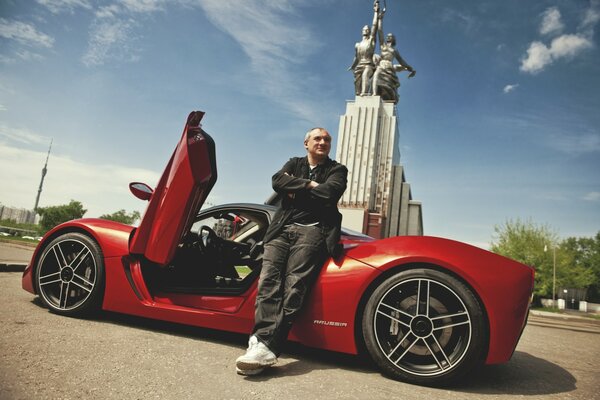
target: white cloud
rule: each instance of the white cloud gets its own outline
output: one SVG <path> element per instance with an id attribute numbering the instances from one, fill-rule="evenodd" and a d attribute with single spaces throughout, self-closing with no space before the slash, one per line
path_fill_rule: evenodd
<path id="1" fill-rule="evenodd" d="M 48 172 L 45 178 L 43 190 L 40 200 L 40 207 L 68 203 L 71 199 L 80 200 L 88 211 L 85 217 L 95 217 L 122 209 L 130 211 L 136 210 L 143 212 L 147 204 L 133 197 L 128 190 L 128 182 L 133 181 L 143 181 L 153 186 L 158 182 L 159 174 L 155 171 L 126 167 L 118 165 L 93 165 L 56 154 L 51 154 L 48 163 Z M 0 143 L 0 179 L 3 189 L 0 195 L 0 202 L 5 205 L 17 207 L 32 208 L 40 181 L 40 174 L 46 159 L 46 152 L 25 150 Z"/>
<path id="2" fill-rule="evenodd" d="M 100 7 L 95 13 L 96 17 L 99 18 L 113 18 L 117 16 L 117 14 L 119 14 L 121 10 L 119 6 L 115 4 L 112 4 L 112 5 Z"/>
<path id="3" fill-rule="evenodd" d="M 209 18 L 217 27 L 230 35 L 237 41 L 249 58 L 252 70 L 257 76 L 260 90 L 266 95 L 277 99 L 277 101 L 304 118 L 311 120 L 319 113 L 314 104 L 303 100 L 304 86 L 309 78 L 304 79 L 297 74 L 293 75 L 290 70 L 305 62 L 310 54 L 315 51 L 320 42 L 314 38 L 310 30 L 300 21 L 293 25 L 284 21 L 285 14 L 294 14 L 298 3 L 290 0 L 266 3 L 257 0 L 240 2 L 233 0 L 202 0 L 198 2 Z"/>
<path id="4" fill-rule="evenodd" d="M 560 12 L 557 7 L 550 7 L 542 14 L 543 18 L 540 27 L 540 34 L 545 35 L 556 34 L 561 33 L 564 28 L 564 25 L 561 20 L 561 16 Z"/>
<path id="5" fill-rule="evenodd" d="M 95 12 L 95 19 L 90 28 L 90 37 L 87 50 L 81 60 L 88 67 L 104 64 L 108 61 L 130 62 L 139 60 L 140 50 L 133 43 L 137 40 L 136 31 L 140 24 L 139 19 L 140 15 L 163 11 L 169 6 L 200 7 L 215 26 L 229 35 L 238 43 L 250 60 L 250 67 L 255 76 L 256 87 L 249 87 L 249 90 L 258 90 L 304 118 L 315 121 L 320 113 L 313 100 L 307 101 L 304 96 L 308 83 L 313 77 L 303 77 L 291 72 L 307 60 L 308 56 L 320 45 L 320 41 L 315 39 L 309 29 L 299 21 L 291 26 L 287 21 L 304 2 L 285 0 L 266 2 L 258 0 L 247 0 L 242 2 L 234 0 L 122 0 L 98 8 Z"/>
<path id="6" fill-rule="evenodd" d="M 4 105 L 0 104 L 0 111 L 7 111 L 7 109 Z"/>
<path id="7" fill-rule="evenodd" d="M 503 88 L 503 92 L 506 94 L 512 92 L 510 91 L 514 91 L 517 87 L 518 89 L 519 84 L 508 84 Z"/>
<path id="8" fill-rule="evenodd" d="M 596 202 L 600 201 L 600 192 L 596 192 L 594 191 L 586 194 L 583 198 L 583 200 Z"/>
<path id="9" fill-rule="evenodd" d="M 558 37 L 553 40 L 551 44 L 550 51 L 553 59 L 556 59 L 566 57 L 573 57 L 584 50 L 593 47 L 593 44 L 590 39 L 576 34 L 567 34 Z"/>
<path id="10" fill-rule="evenodd" d="M 91 9 L 92 7 L 89 0 L 35 0 L 40 4 L 46 7 L 53 13 L 57 14 L 63 12 L 68 12 L 73 13 L 76 8 L 80 8 Z"/>
<path id="11" fill-rule="evenodd" d="M 16 51 L 16 56 L 20 59 L 26 61 L 35 61 L 45 59 L 42 55 L 26 50 L 21 49 Z"/>
<path id="12" fill-rule="evenodd" d="M 538 41 L 533 41 L 530 45 L 527 51 L 527 57 L 523 58 L 520 68 L 521 71 L 532 73 L 536 73 L 544 69 L 544 67 L 552 62 L 552 59 L 549 48 L 542 43 Z"/>
<path id="13" fill-rule="evenodd" d="M 37 134 L 26 129 L 14 128 L 9 127 L 5 125 L 0 125 L 0 137 L 11 142 L 29 145 L 40 145 L 38 144 L 48 145 L 51 139 Z"/>
<path id="14" fill-rule="evenodd" d="M 562 58 L 571 58 L 594 46 L 591 40 L 578 34 L 564 34 L 552 40 L 550 48 L 541 42 L 537 41 L 532 42 L 527 52 L 527 56 L 523 58 L 520 68 L 521 71 L 534 74 L 543 70 L 546 66 L 551 64 L 555 61 Z"/>
<path id="15" fill-rule="evenodd" d="M 549 136 L 548 141 L 549 146 L 555 149 L 568 154 L 577 155 L 589 153 L 600 152 L 600 134 L 594 133 L 563 133 L 559 134 L 554 134 Z"/>
<path id="16" fill-rule="evenodd" d="M 25 45 L 39 47 L 51 48 L 54 43 L 54 39 L 46 34 L 37 31 L 37 29 L 32 25 L 17 21 L 10 21 L 0 17 L 0 37 L 2 37 L 13 40 Z"/>
<path id="17" fill-rule="evenodd" d="M 142 13 L 153 12 L 158 11 L 163 9 L 167 2 L 164 0 L 121 0 L 121 3 L 129 10 L 133 12 L 138 12 Z"/>
<path id="18" fill-rule="evenodd" d="M 600 21 L 600 0 L 592 0 L 589 7 L 586 11 L 581 23 L 578 28 L 577 33 L 563 34 L 553 39 L 549 46 L 539 41 L 534 41 L 530 44 L 526 55 L 521 60 L 520 71 L 534 74 L 540 72 L 547 66 L 560 59 L 565 58 L 569 59 L 577 56 L 585 50 L 593 47 L 594 25 Z M 561 14 L 557 7 L 550 7 L 542 14 L 543 18 L 540 28 L 540 34 L 545 35 L 558 35 L 563 31 L 564 25 L 561 20 Z"/>
<path id="19" fill-rule="evenodd" d="M 82 57 L 82 62 L 87 66 L 103 65 L 107 60 L 117 59 L 123 61 L 133 61 L 137 60 L 137 52 L 131 44 L 135 22 L 131 20 L 111 19 L 109 20 L 99 20 L 94 23 L 90 29 L 90 39 L 86 53 Z"/>
<path id="20" fill-rule="evenodd" d="M 82 57 L 82 62 L 87 66 L 103 65 L 108 61 L 134 62 L 139 60 L 139 51 L 132 43 L 137 40 L 135 30 L 139 24 L 133 19 L 141 14 L 149 14 L 159 11 L 163 11 L 167 5 L 176 5 L 187 4 L 187 0 L 120 0 L 119 2 L 99 7 L 95 12 L 95 19 L 90 28 L 90 37 L 87 51 Z"/>
<path id="21" fill-rule="evenodd" d="M 87 49 L 81 60 L 87 67 L 101 65 L 108 61 L 133 62 L 140 60 L 138 48 L 133 44 L 138 38 L 135 31 L 139 24 L 134 17 L 140 14 L 150 14 L 154 12 L 161 11 L 169 4 L 174 5 L 188 4 L 186 0 L 135 0 L 121 0 L 111 4 L 99 7 L 94 13 L 95 19 L 90 27 L 90 36 Z"/>
<path id="22" fill-rule="evenodd" d="M 315 81 L 314 77 L 302 76 L 298 66 L 302 65 L 320 44 L 300 19 L 294 24 L 288 24 L 289 16 L 295 14 L 304 1 L 282 0 L 274 2 L 266 2 L 258 0 L 246 0 L 242 2 L 234 0 L 122 0 L 98 7 L 95 11 L 95 18 L 90 27 L 90 36 L 87 49 L 81 59 L 86 66 L 90 67 L 104 64 L 109 61 L 131 62 L 139 60 L 140 49 L 133 44 L 139 39 L 135 32 L 142 23 L 139 19 L 142 14 L 150 14 L 163 11 L 169 6 L 200 7 L 215 26 L 229 35 L 238 43 L 250 60 L 250 67 L 255 76 L 256 87 L 249 87 L 249 90 L 257 90 L 270 97 L 302 117 L 312 120 L 320 113 L 314 100 L 307 101 L 305 94 L 310 80 Z M 79 3 L 75 1 L 42 0 L 47 4 L 64 7 L 68 4 L 74 6 Z"/>
<path id="23" fill-rule="evenodd" d="M 592 27 L 600 21 L 600 1 L 595 0 L 591 2 L 590 7 L 586 11 L 580 27 L 583 29 L 588 29 L 586 28 Z"/>
<path id="24" fill-rule="evenodd" d="M 0 63 L 3 64 L 14 64 L 16 61 L 16 59 L 12 57 L 7 56 L 2 54 L 0 54 Z"/>
<path id="25" fill-rule="evenodd" d="M 283 23 L 281 14 L 285 12 L 291 13 L 290 9 L 282 7 L 284 2 L 269 3 L 265 4 L 259 1 L 245 1 L 241 3 L 234 0 L 206 0 L 199 3 L 218 28 L 228 33 L 240 44 L 256 66 L 260 67 L 262 63 L 267 62 L 271 65 L 277 60 L 294 63 L 299 61 L 298 57 L 304 57 L 311 52 L 314 41 L 309 31 L 305 29 L 299 24 L 292 26 Z"/>
<path id="26" fill-rule="evenodd" d="M 477 19 L 473 15 L 459 11 L 455 9 L 446 8 L 441 11 L 441 17 L 443 22 L 449 22 L 461 28 L 466 32 L 468 32 L 478 27 L 479 24 Z"/>

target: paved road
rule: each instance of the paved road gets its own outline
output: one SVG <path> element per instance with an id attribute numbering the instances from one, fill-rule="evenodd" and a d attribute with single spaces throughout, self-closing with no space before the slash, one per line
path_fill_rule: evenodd
<path id="1" fill-rule="evenodd" d="M 405 399 L 511 399 L 517 397 L 532 399 L 600 399 L 597 371 L 597 359 L 600 352 L 600 334 L 533 325 L 528 326 L 513 358 L 508 364 L 483 368 L 473 373 L 468 382 L 452 388 L 437 389 L 414 386 L 390 380 L 380 375 L 368 362 L 356 357 L 309 349 L 291 343 L 278 365 L 262 377 L 246 378 L 235 375 L 233 361 L 245 350 L 245 336 L 150 321 L 113 314 L 105 314 L 96 319 L 82 320 L 57 316 L 42 308 L 34 296 L 20 289 L 20 273 L 5 272 L 0 275 L 0 399 L 221 399 Z"/>
<path id="2" fill-rule="evenodd" d="M 13 241 L 8 242 L 0 242 L 0 264 L 27 264 L 31 258 L 34 250 L 35 249 L 34 245 L 26 244 Z"/>

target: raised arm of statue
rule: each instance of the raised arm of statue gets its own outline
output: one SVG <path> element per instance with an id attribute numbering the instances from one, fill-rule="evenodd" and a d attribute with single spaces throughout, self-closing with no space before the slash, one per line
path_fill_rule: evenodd
<path id="1" fill-rule="evenodd" d="M 380 17 L 381 18 L 383 18 L 383 14 L 384 13 L 380 12 L 379 1 L 375 0 L 373 8 L 374 8 L 374 13 L 371 31 L 370 39 L 373 46 L 374 48 L 376 42 L 377 32 L 379 32 L 378 26 Z"/>
<path id="2" fill-rule="evenodd" d="M 382 22 L 383 24 L 383 18 L 385 13 L 385 9 L 384 9 L 380 11 L 382 12 L 377 13 L 377 24 L 376 28 L 373 29 L 376 30 L 379 37 L 379 38 L 380 50 L 385 42 L 383 30 Z"/>

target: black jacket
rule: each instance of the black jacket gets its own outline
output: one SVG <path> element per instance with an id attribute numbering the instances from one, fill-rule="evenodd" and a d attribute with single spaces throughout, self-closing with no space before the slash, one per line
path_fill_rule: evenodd
<path id="1" fill-rule="evenodd" d="M 278 235 L 289 220 L 295 208 L 299 205 L 311 208 L 316 211 L 323 229 L 326 244 L 329 255 L 333 256 L 337 255 L 340 235 L 342 216 L 337 208 L 337 203 L 346 189 L 348 171 L 345 166 L 329 158 L 321 166 L 315 181 L 320 184 L 312 189 L 307 189 L 308 179 L 302 178 L 309 175 L 309 167 L 307 157 L 293 157 L 285 164 L 282 169 L 272 176 L 272 186 L 281 199 L 281 204 L 275 215 L 273 220 L 264 237 L 264 244 Z M 291 193 L 294 199 L 287 195 Z"/>

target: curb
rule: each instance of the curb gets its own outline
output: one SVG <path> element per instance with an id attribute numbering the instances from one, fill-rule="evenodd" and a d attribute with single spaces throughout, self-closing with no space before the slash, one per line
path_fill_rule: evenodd
<path id="1" fill-rule="evenodd" d="M 26 263 L 0 263 L 0 273 L 3 272 L 23 272 L 25 269 L 27 265 Z"/>
<path id="2" fill-rule="evenodd" d="M 591 321 L 595 321 L 584 315 L 593 315 L 593 313 L 583 313 L 583 312 L 579 315 L 575 314 L 559 313 L 553 312 L 549 312 L 537 310 L 529 310 L 530 315 L 531 315 L 543 318 L 550 318 L 566 320 L 573 319 Z"/>

